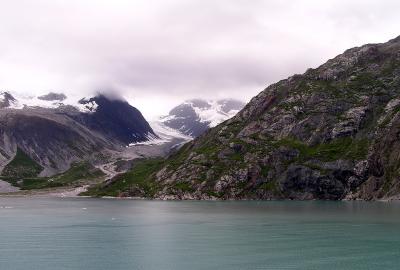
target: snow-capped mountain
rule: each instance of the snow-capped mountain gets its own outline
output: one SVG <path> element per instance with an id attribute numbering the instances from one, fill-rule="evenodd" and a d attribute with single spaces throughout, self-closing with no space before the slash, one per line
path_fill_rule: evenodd
<path id="1" fill-rule="evenodd" d="M 27 97 L 15 96 L 8 92 L 0 92 L 0 168 L 13 159 L 18 149 L 23 152 L 44 168 L 47 175 L 68 169 L 72 161 L 91 160 L 95 162 L 105 159 L 108 151 L 117 151 L 131 143 L 144 142 L 158 137 L 139 111 L 124 100 L 118 99 L 112 99 L 100 94 L 90 98 L 70 98 L 61 93 L 51 93 L 36 97 Z"/>
<path id="2" fill-rule="evenodd" d="M 232 117 L 244 107 L 245 103 L 241 101 L 232 99 L 211 100 L 195 99 L 185 101 L 185 102 L 173 108 L 167 116 L 161 117 L 159 121 L 166 127 L 177 130 L 187 136 L 196 137 L 200 135 L 205 131 L 211 127 L 213 127 L 226 120 Z"/>

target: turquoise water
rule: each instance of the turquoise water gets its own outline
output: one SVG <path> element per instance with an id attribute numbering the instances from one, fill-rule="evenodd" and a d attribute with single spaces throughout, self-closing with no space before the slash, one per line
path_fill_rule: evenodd
<path id="1" fill-rule="evenodd" d="M 174 270 L 187 269 L 351 269 L 400 269 L 400 203 L 333 202 L 177 202 L 89 199 L 0 198 L 0 270 L 46 270 L 83 269 L 87 270 L 140 269 Z"/>

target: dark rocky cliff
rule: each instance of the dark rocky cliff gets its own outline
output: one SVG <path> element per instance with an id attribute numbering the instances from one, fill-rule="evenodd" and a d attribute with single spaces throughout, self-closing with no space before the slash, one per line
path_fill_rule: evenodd
<path id="1" fill-rule="evenodd" d="M 74 115 L 73 118 L 81 123 L 88 128 L 104 135 L 111 140 L 113 140 L 125 144 L 146 141 L 151 137 L 155 137 L 156 136 L 152 129 L 139 110 L 131 106 L 126 100 L 110 99 L 103 95 L 98 95 L 98 96 L 85 100 L 79 101 L 84 104 L 87 103 L 93 103 L 97 104 L 96 110 L 92 113 Z"/>

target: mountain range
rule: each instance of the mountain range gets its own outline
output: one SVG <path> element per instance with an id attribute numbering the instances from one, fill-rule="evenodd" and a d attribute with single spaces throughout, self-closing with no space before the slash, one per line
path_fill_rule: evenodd
<path id="1" fill-rule="evenodd" d="M 195 117 L 191 115 L 182 122 L 186 127 L 178 126 L 172 119 L 184 118 L 172 113 L 190 102 L 184 103 L 171 110 L 168 122 L 164 116 L 158 121 L 148 123 L 139 111 L 122 98 L 108 95 L 101 94 L 88 98 L 73 99 L 62 93 L 51 92 L 40 96 L 14 96 L 9 92 L 0 92 L 0 158 L 1 178 L 23 189 L 35 189 L 87 184 L 106 179 L 132 168 L 133 160 L 142 157 L 153 157 L 164 156 L 180 147 L 211 126 L 223 121 L 232 116 L 240 102 L 232 100 L 206 101 L 190 101 Z M 203 108 L 196 107 L 199 102 L 203 102 Z M 199 133 L 188 132 L 194 130 Z"/>
<path id="2" fill-rule="evenodd" d="M 87 183 L 75 179 L 102 179 L 92 183 L 84 195 L 99 196 L 145 197 L 156 199 L 246 199 L 341 200 L 346 199 L 379 200 L 400 199 L 400 36 L 385 43 L 364 45 L 350 49 L 319 66 L 270 85 L 243 107 L 242 103 L 232 100 L 209 101 L 199 99 L 189 100 L 172 109 L 169 114 L 150 124 L 143 117 L 139 111 L 120 98 L 103 95 L 73 101 L 64 94 L 54 93 L 27 99 L 16 98 L 8 92 L 3 92 L 0 97 L 0 157 L 3 179 L 22 188 L 39 188 L 60 185 L 82 185 Z"/>
<path id="3" fill-rule="evenodd" d="M 145 160 L 135 165 L 131 171 L 116 177 L 106 184 L 92 187 L 86 194 L 91 195 L 136 196 L 163 199 L 315 199 L 331 200 L 352 199 L 395 199 L 400 197 L 400 139 L 400 37 L 381 44 L 369 44 L 350 49 L 314 69 L 308 69 L 304 74 L 292 76 L 269 86 L 255 97 L 238 113 L 232 118 L 210 129 L 165 159 Z"/>

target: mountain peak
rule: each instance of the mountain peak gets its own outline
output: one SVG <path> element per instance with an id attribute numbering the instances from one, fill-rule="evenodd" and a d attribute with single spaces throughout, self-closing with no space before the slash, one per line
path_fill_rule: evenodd
<path id="1" fill-rule="evenodd" d="M 17 101 L 9 92 L 5 91 L 1 92 L 0 93 L 0 108 L 9 108 L 11 106 L 16 104 L 17 102 Z"/>
<path id="2" fill-rule="evenodd" d="M 179 131 L 186 135 L 194 137 L 198 136 L 211 127 L 213 127 L 226 120 L 234 116 L 240 109 L 244 107 L 244 103 L 238 100 L 230 99 L 213 100 L 197 99 L 190 99 L 175 107 L 170 111 L 168 115 L 161 118 L 161 122 L 168 127 Z"/>
<path id="3" fill-rule="evenodd" d="M 150 126 L 144 118 L 140 111 L 134 107 L 130 105 L 127 101 L 122 98 L 114 98 L 107 95 L 99 94 L 90 98 L 84 98 L 78 101 L 80 111 L 86 114 L 76 116 L 79 118 L 84 118 L 86 123 L 92 129 L 101 131 L 102 133 L 111 134 L 113 138 L 118 138 L 119 141 L 123 141 L 127 145 L 131 143 L 146 141 L 150 138 L 157 138 Z"/>

